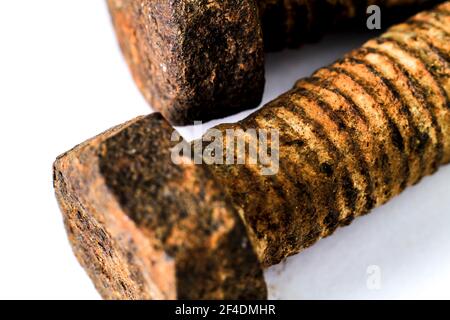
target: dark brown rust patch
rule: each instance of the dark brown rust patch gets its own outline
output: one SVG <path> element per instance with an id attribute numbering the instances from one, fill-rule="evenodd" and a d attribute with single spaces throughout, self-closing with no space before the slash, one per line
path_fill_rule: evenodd
<path id="1" fill-rule="evenodd" d="M 123 52 L 139 88 L 150 105 L 162 114 L 172 123 L 178 125 L 190 124 L 197 120 L 208 120 L 232 114 L 244 109 L 256 107 L 260 103 L 264 87 L 264 54 L 262 33 L 256 3 L 252 0 L 226 0 L 213 2 L 206 0 L 178 1 L 156 0 L 108 0 L 110 10 L 118 38 Z"/>
<path id="2" fill-rule="evenodd" d="M 402 163 L 389 158 L 406 157 L 410 166 L 439 149 L 439 145 L 430 143 L 433 136 L 428 131 L 433 125 L 431 117 L 416 119 L 426 130 L 420 133 L 406 102 L 410 100 L 427 111 L 426 83 L 401 68 L 400 61 L 392 61 L 383 56 L 390 68 L 379 72 L 374 62 L 363 61 L 370 48 L 352 52 L 346 59 L 315 73 L 314 78 L 303 80 L 304 85 L 313 83 L 324 89 L 315 91 L 293 89 L 238 124 L 222 125 L 218 129 L 276 128 L 280 129 L 280 174 L 275 177 L 258 177 L 247 166 L 193 166 L 189 160 L 176 169 L 169 158 L 171 143 L 167 141 L 173 129 L 158 115 L 139 118 L 96 137 L 58 158 L 54 169 L 55 188 L 65 217 L 66 227 L 78 258 L 86 268 L 105 298 L 257 298 L 267 294 L 258 262 L 268 266 L 311 245 L 366 211 L 355 207 L 358 197 L 365 192 L 353 169 L 360 170 L 363 176 L 371 177 L 376 191 L 367 202 L 367 210 L 396 195 L 389 193 L 389 187 L 404 184 L 402 173 L 394 172 Z M 385 97 L 371 90 L 369 84 L 377 78 L 401 109 L 399 114 L 390 113 L 391 122 L 383 114 L 383 107 L 373 108 L 373 115 L 363 109 L 373 103 L 382 105 Z M 358 145 L 369 153 L 368 174 L 359 164 L 349 166 L 345 157 L 343 133 L 355 138 L 365 138 L 357 143 L 349 142 L 347 147 L 357 152 Z M 427 27 L 431 32 L 421 32 L 416 25 L 399 32 L 420 34 L 435 54 L 432 44 L 438 45 L 442 57 L 449 56 L 441 33 L 431 22 Z M 436 104 L 434 113 L 438 124 L 447 124 L 449 120 L 448 110 L 444 104 Z M 350 114 L 347 118 L 328 101 L 337 97 Z M 365 124 L 351 132 L 348 121 L 352 117 Z M 444 154 L 450 155 L 447 127 L 443 138 Z M 364 68 L 360 74 L 350 67 L 359 62 Z M 351 93 L 353 89 L 368 98 L 363 100 Z M 401 76 L 402 86 L 393 79 Z M 246 229 L 238 217 L 238 212 L 244 221 Z M 417 141 L 417 145 L 411 144 L 409 138 Z M 448 69 L 448 64 L 442 63 L 442 68 Z M 422 171 L 419 178 L 430 172 Z M 327 118 L 320 118 L 325 111 Z M 448 2 L 443 8 L 450 9 Z"/>
<path id="3" fill-rule="evenodd" d="M 97 284 L 102 275 L 129 272 L 129 276 L 119 278 L 116 286 L 102 286 L 105 298 L 116 297 L 139 299 L 157 298 L 202 299 L 266 299 L 267 292 L 261 268 L 242 221 L 228 196 L 219 188 L 208 167 L 194 164 L 188 158 L 184 158 L 180 165 L 173 163 L 171 149 L 177 142 L 170 141 L 174 129 L 157 113 L 144 118 L 138 118 L 129 124 L 107 132 L 91 140 L 59 159 L 58 166 L 71 174 L 66 180 L 73 188 L 70 194 L 57 184 L 57 191 L 63 194 L 61 198 L 62 208 L 66 206 L 68 196 L 81 201 L 99 187 L 104 192 L 89 201 L 87 207 L 69 220 L 87 225 L 80 234 L 88 239 L 93 238 L 103 256 L 111 256 L 122 250 L 124 271 L 103 257 L 90 275 Z M 84 222 L 86 217 L 91 219 L 98 214 L 92 209 L 94 202 L 105 217 L 97 222 L 102 229 L 98 231 Z M 86 163 L 66 169 L 72 159 L 86 159 Z M 120 240 L 129 236 L 133 241 L 122 248 Z M 140 272 L 144 273 L 139 282 L 131 280 Z M 90 254 L 90 247 L 83 246 L 83 255 Z M 74 245 L 84 240 L 73 236 Z M 76 181 L 78 176 L 86 176 L 86 180 Z M 85 170 L 93 170 L 93 174 L 85 174 Z M 126 271 L 132 267 L 139 272 Z M 63 210 L 67 216 L 70 210 Z M 146 261 L 148 267 L 141 266 Z M 142 286 L 141 293 L 137 288 Z M 138 253 L 134 248 L 140 248 Z"/>
<path id="4" fill-rule="evenodd" d="M 319 0 L 225 0 L 212 2 L 208 0 L 174 1 L 159 0 L 107 0 L 120 46 L 132 72 L 135 82 L 150 105 L 173 124 L 180 125 L 192 124 L 196 119 L 205 121 L 225 116 L 257 106 L 261 102 L 264 86 L 264 51 L 275 51 L 290 47 L 297 48 L 303 43 L 317 40 L 324 32 L 335 28 L 363 26 L 367 7 L 363 1 L 349 0 L 331 1 Z M 423 7 L 423 1 L 400 0 L 379 2 L 386 16 L 401 16 L 407 7 L 414 12 Z M 427 4 L 439 1 L 429 0 Z"/>

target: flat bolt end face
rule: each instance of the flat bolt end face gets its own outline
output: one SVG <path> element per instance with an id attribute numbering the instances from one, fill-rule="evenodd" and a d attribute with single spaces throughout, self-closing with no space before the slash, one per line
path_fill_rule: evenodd
<path id="1" fill-rule="evenodd" d="M 138 118 L 95 137 L 58 158 L 54 167 L 54 179 L 56 194 L 64 216 L 67 231 L 76 255 L 105 299 L 266 299 L 267 291 L 261 268 L 247 236 L 245 228 L 234 207 L 204 166 L 195 164 L 186 157 L 176 164 L 173 158 L 173 149 L 179 142 L 172 141 L 177 134 L 160 114 Z"/>
<path id="2" fill-rule="evenodd" d="M 212 2 L 205 0 L 183 1 L 151 0 L 138 1 L 130 0 L 108 0 L 109 6 L 120 45 L 138 86 L 150 105 L 174 125 L 188 125 L 197 120 L 205 121 L 230 115 L 246 109 L 255 108 L 261 101 L 264 88 L 264 53 L 262 32 L 259 20 L 257 4 L 254 0 L 229 0 Z"/>

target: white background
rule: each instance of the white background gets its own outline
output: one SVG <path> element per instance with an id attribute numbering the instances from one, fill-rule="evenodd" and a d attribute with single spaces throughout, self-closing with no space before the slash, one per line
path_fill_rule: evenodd
<path id="1" fill-rule="evenodd" d="M 110 127 L 150 111 L 134 84 L 118 49 L 104 1 L 100 0 L 30 0 L 10 1 L 0 3 L 0 206 L 0 298 L 53 299 L 98 299 L 99 295 L 73 256 L 65 234 L 60 213 L 53 195 L 51 165 L 57 155 Z M 272 298 L 300 299 L 437 298 L 450 298 L 450 167 L 446 166 L 438 173 L 371 214 L 357 221 L 285 263 L 266 272 Z M 350 49 L 359 46 L 369 35 L 343 34 L 326 37 L 319 45 L 308 45 L 301 50 L 268 55 L 266 101 L 272 99 L 292 86 L 295 80 L 334 60 Z M 369 290 L 367 286 L 367 267 L 377 265 L 381 271 L 381 290 Z M 191 128 L 184 128 L 182 133 L 190 138 L 200 135 Z M 226 119 L 234 122 L 248 113 Z"/>

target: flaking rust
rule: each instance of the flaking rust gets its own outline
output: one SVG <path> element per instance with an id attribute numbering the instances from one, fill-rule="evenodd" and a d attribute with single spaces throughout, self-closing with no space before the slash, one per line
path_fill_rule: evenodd
<path id="1" fill-rule="evenodd" d="M 194 165 L 187 157 L 180 167 L 172 163 L 170 134 L 174 132 L 159 114 L 136 119 L 99 136 L 61 156 L 55 164 L 55 188 L 75 253 L 105 298 L 263 298 L 267 294 L 260 268 L 270 266 L 304 249 L 391 199 L 450 161 L 450 1 L 434 9 L 418 14 L 406 22 L 395 26 L 333 64 L 317 71 L 310 77 L 298 81 L 294 88 L 239 123 L 217 126 L 220 132 L 235 128 L 235 133 L 246 135 L 247 129 L 276 129 L 279 133 L 279 173 L 264 177 L 249 160 L 244 165 Z"/>
<path id="2" fill-rule="evenodd" d="M 436 0 L 387 0 L 371 1 L 349 0 L 224 0 L 218 1 L 200 0 L 107 0 L 120 45 L 131 70 L 136 83 L 150 105 L 174 125 L 192 124 L 196 120 L 204 121 L 229 115 L 258 106 L 262 98 L 264 87 L 264 47 L 267 51 L 280 50 L 286 47 L 297 47 L 306 42 L 317 39 L 325 30 L 366 14 L 367 4 L 377 4 L 383 7 L 383 14 L 397 8 L 411 7 L 417 12 L 420 8 L 419 4 L 437 2 Z"/>
<path id="3" fill-rule="evenodd" d="M 141 117 L 106 132 L 86 142 L 60 157 L 54 164 L 54 178 L 57 197 L 64 215 L 65 226 L 75 254 L 94 282 L 101 295 L 106 299 L 266 299 L 267 293 L 262 272 L 238 213 L 226 195 L 219 189 L 208 168 L 195 165 L 187 158 L 180 167 L 171 162 L 171 136 L 173 129 L 158 113 L 147 117 Z"/>
<path id="4" fill-rule="evenodd" d="M 244 166 L 212 165 L 215 176 L 240 208 L 259 259 L 265 267 L 278 263 L 288 256 L 299 252 L 332 233 L 339 227 L 351 223 L 354 219 L 387 202 L 406 188 L 419 182 L 424 176 L 434 173 L 438 167 L 450 162 L 450 1 L 434 10 L 418 14 L 405 23 L 394 26 L 381 36 L 368 42 L 332 65 L 318 70 L 310 77 L 298 81 L 294 88 L 237 124 L 223 125 L 220 129 L 244 129 L 254 128 L 279 131 L 280 153 L 279 173 L 274 176 L 263 176 L 249 163 Z"/>
<path id="5" fill-rule="evenodd" d="M 189 124 L 196 120 L 208 120 L 236 113 L 246 108 L 254 107 L 260 103 L 264 87 L 264 56 L 261 31 L 259 24 L 256 4 L 251 0 L 226 0 L 220 1 L 198 0 L 183 1 L 153 0 L 108 0 L 109 5 L 120 44 L 137 84 L 150 104 L 172 123 L 179 125 Z"/>

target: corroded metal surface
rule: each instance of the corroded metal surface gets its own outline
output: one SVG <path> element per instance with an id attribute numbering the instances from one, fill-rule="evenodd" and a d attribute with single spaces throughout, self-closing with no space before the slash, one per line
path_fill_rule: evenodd
<path id="1" fill-rule="evenodd" d="M 239 123 L 217 126 L 220 132 L 235 128 L 235 134 L 247 135 L 247 129 L 276 129 L 279 133 L 279 172 L 275 175 L 261 176 L 258 165 L 248 161 L 241 165 L 195 165 L 187 158 L 180 167 L 171 162 L 169 136 L 173 131 L 158 114 L 140 118 L 98 136 L 60 157 L 55 164 L 55 188 L 64 214 L 69 235 L 77 256 L 105 298 L 244 297 L 263 297 L 266 293 L 259 264 L 266 267 L 302 250 L 374 208 L 383 204 L 450 161 L 450 1 L 433 10 L 416 15 L 405 23 L 394 26 L 381 36 L 368 42 L 332 65 L 318 70 L 310 77 L 298 81 L 294 88 Z"/>
<path id="2" fill-rule="evenodd" d="M 230 200 L 217 185 L 207 168 L 195 165 L 187 158 L 179 166 L 172 163 L 170 153 L 172 128 L 158 113 L 145 117 L 141 117 L 101 134 L 59 157 L 54 166 L 56 194 L 63 212 L 66 228 L 75 254 L 94 282 L 98 290 L 105 299 L 266 299 L 267 293 L 262 272 L 241 220 Z"/>
<path id="3" fill-rule="evenodd" d="M 367 5 L 376 4 L 382 6 L 383 19 L 396 8 L 395 15 L 401 14 L 406 9 L 417 12 L 423 3 L 432 3 L 436 0 L 234 0 L 210 1 L 206 0 L 107 0 L 120 45 L 137 84 L 149 104 L 174 125 L 192 124 L 196 119 L 205 121 L 236 113 L 242 110 L 256 107 L 261 102 L 264 86 L 264 51 L 280 50 L 286 47 L 297 47 L 306 42 L 316 40 L 327 30 L 366 14 Z M 364 23 L 358 28 L 366 28 Z"/>
<path id="4" fill-rule="evenodd" d="M 276 176 L 261 176 L 255 165 L 235 166 L 214 165 L 215 175 L 228 190 L 235 202 L 239 205 L 259 257 L 265 266 L 276 264 L 286 257 L 302 250 L 320 239 L 333 233 L 338 226 L 345 225 L 402 192 L 405 188 L 419 182 L 424 176 L 434 173 L 439 166 L 450 162 L 450 3 L 446 2 L 435 10 L 417 15 L 405 23 L 394 26 L 383 35 L 366 43 L 363 47 L 348 54 L 345 58 L 315 72 L 312 77 L 300 80 L 293 89 L 238 124 L 222 126 L 222 130 L 233 128 L 279 129 L 280 139 L 280 170 Z"/>
<path id="5" fill-rule="evenodd" d="M 196 120 L 208 120 L 236 113 L 244 109 L 254 107 L 260 103 L 264 87 L 264 56 L 261 31 L 256 6 L 253 0 L 228 0 L 220 1 L 198 0 L 183 1 L 165 0 L 108 0 L 109 5 L 120 44 L 138 87 L 152 107 L 163 114 L 172 124 L 181 125 L 189 124 Z"/>

